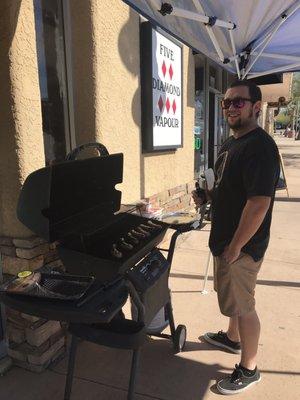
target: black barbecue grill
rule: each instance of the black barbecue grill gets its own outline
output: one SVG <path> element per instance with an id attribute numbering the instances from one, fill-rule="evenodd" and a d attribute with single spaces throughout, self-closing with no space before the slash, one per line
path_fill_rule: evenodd
<path id="1" fill-rule="evenodd" d="M 51 242 L 57 241 L 59 254 L 69 275 L 45 274 L 41 273 L 39 284 L 47 289 L 23 293 L 7 292 L 8 286 L 2 287 L 1 298 L 3 303 L 22 312 L 50 319 L 70 322 L 69 330 L 72 335 L 72 340 L 65 394 L 66 400 L 70 398 L 75 357 L 77 337 L 103 345 L 133 350 L 128 399 L 133 399 L 140 347 L 146 338 L 146 327 L 163 307 L 170 326 L 171 336 L 157 332 L 156 336 L 172 339 L 176 352 L 181 351 L 185 343 L 186 329 L 182 324 L 175 328 L 168 284 L 168 279 L 176 240 L 179 234 L 192 228 L 189 224 L 179 225 L 172 238 L 167 260 L 157 248 L 170 224 L 128 213 L 119 212 L 121 201 L 121 192 L 115 189 L 115 185 L 122 182 L 123 168 L 123 154 L 109 155 L 104 146 L 97 144 L 87 144 L 97 148 L 102 156 L 79 160 L 73 159 L 85 146 L 78 148 L 68 157 L 68 161 L 40 169 L 30 174 L 25 182 L 19 198 L 18 215 L 20 221 L 38 235 Z M 136 320 L 126 320 L 121 310 L 129 296 L 137 311 Z"/>

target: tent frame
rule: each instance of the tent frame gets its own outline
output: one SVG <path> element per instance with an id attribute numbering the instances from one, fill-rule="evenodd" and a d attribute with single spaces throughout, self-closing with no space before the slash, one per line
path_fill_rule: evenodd
<path id="1" fill-rule="evenodd" d="M 224 21 L 214 16 L 208 16 L 204 10 L 200 0 L 192 0 L 196 8 L 197 12 L 190 11 L 177 7 L 173 6 L 169 3 L 161 0 L 149 0 L 153 7 L 164 16 L 175 16 L 200 22 L 204 24 L 217 54 L 220 60 L 223 64 L 229 64 L 234 63 L 236 70 L 239 79 L 251 79 L 256 77 L 273 73 L 287 71 L 295 68 L 300 67 L 300 57 L 286 55 L 268 53 L 264 53 L 265 49 L 272 40 L 274 36 L 279 29 L 300 7 L 300 0 L 298 0 L 273 21 L 262 36 L 251 43 L 241 52 L 237 54 L 232 30 L 233 31 L 237 25 L 230 21 Z M 262 72 L 252 73 L 251 70 L 255 63 L 262 57 L 267 57 L 285 60 L 294 61 L 296 62 L 287 65 Z M 229 38 L 232 50 L 232 56 L 225 58 L 219 43 L 213 30 L 214 26 L 228 30 Z"/>

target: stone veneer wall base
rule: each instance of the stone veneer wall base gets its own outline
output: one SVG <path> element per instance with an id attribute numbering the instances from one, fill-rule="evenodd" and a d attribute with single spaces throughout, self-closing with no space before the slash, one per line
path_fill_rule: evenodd
<path id="1" fill-rule="evenodd" d="M 66 326 L 56 321 L 50 321 L 33 316 L 27 315 L 8 308 L 6 308 L 6 315 L 7 319 L 6 328 L 6 334 L 9 346 L 8 350 L 8 354 L 14 365 L 21 367 L 34 372 L 41 372 L 58 360 L 65 356 L 66 352 Z M 3 272 L 4 276 L 9 276 L 14 275 L 23 270 L 52 272 L 53 270 L 64 271 L 62 263 L 57 252 L 55 243 L 50 244 L 40 238 L 34 236 L 28 239 L 16 238 L 0 237 L 0 249 Z"/>
<path id="2" fill-rule="evenodd" d="M 1 359 L 0 360 L 0 376 L 2 376 L 7 372 L 9 371 L 13 363 L 12 364 L 12 359 L 9 357 L 7 356 Z"/>

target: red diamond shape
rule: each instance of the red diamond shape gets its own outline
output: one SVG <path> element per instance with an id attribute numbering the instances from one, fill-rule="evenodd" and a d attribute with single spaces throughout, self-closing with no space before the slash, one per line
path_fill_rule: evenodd
<path id="1" fill-rule="evenodd" d="M 169 112 L 170 107 L 170 103 L 169 98 L 167 98 L 166 102 L 165 106 L 166 105 L 167 112 Z"/>
<path id="2" fill-rule="evenodd" d="M 174 71 L 173 73 L 172 63 L 169 68 L 169 74 L 171 81 L 173 76 Z"/>
<path id="3" fill-rule="evenodd" d="M 163 61 L 162 68 L 163 76 L 165 77 L 167 67 L 166 69 L 166 66 L 165 61 Z"/>
<path id="4" fill-rule="evenodd" d="M 174 98 L 172 105 L 172 108 L 175 115 L 176 112 L 176 108 L 177 108 L 175 99 Z"/>
<path id="5" fill-rule="evenodd" d="M 160 96 L 158 103 L 158 104 L 160 111 L 161 112 L 162 112 L 164 104 L 163 101 L 162 97 Z"/>

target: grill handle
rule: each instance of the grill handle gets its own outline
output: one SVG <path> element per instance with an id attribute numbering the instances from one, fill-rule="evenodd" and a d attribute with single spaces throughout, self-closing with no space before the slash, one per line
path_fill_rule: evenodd
<path id="1" fill-rule="evenodd" d="M 96 142 L 88 142 L 90 143 L 83 144 L 77 147 L 67 154 L 66 159 L 68 161 L 76 160 L 76 159 L 81 151 L 85 150 L 87 148 L 94 148 L 99 152 L 99 156 L 105 156 L 109 155 L 109 153 L 107 149 L 103 144 Z"/>
<path id="2" fill-rule="evenodd" d="M 126 279 L 126 286 L 132 300 L 138 311 L 138 322 L 140 322 L 144 323 L 145 319 L 145 307 L 141 300 L 140 299 L 139 295 L 136 290 L 134 286 L 129 279 Z"/>

